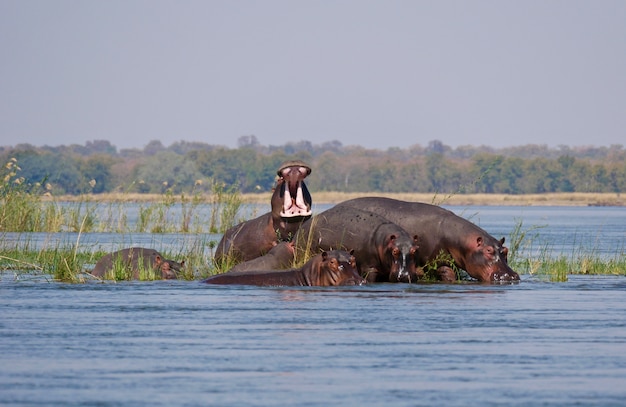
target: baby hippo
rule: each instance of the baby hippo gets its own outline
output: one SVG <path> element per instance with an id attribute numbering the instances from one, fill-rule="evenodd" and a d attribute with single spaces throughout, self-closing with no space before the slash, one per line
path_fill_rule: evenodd
<path id="1" fill-rule="evenodd" d="M 127 271 L 132 275 L 132 279 L 139 280 L 141 271 L 160 271 L 160 277 L 163 279 L 177 279 L 177 274 L 184 266 L 184 261 L 178 262 L 164 258 L 160 253 L 153 249 L 137 247 L 133 247 L 107 254 L 98 261 L 91 273 L 93 275 L 101 278 L 110 272 L 114 272 L 117 268 L 122 268 Z"/>
<path id="2" fill-rule="evenodd" d="M 312 258 L 299 269 L 263 271 L 239 271 L 229 272 L 213 276 L 203 281 L 209 284 L 232 284 L 266 286 L 326 286 L 359 285 L 365 284 L 365 280 L 358 273 L 356 266 L 356 261 L 352 251 L 348 252 L 341 250 L 333 250 L 320 253 Z"/>

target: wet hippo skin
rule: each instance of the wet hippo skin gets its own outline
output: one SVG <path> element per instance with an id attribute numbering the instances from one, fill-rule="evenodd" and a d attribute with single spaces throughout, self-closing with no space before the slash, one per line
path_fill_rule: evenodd
<path id="1" fill-rule="evenodd" d="M 151 270 L 160 271 L 161 279 L 177 279 L 177 274 L 184 266 L 184 261 L 178 262 L 164 258 L 159 252 L 153 249 L 138 247 L 133 247 L 120 250 L 106 255 L 99 259 L 91 273 L 93 275 L 97 277 L 104 277 L 107 272 L 113 271 L 115 266 L 122 265 L 132 272 L 132 279 L 139 279 L 140 270 Z"/>
<path id="2" fill-rule="evenodd" d="M 215 249 L 214 262 L 219 267 L 226 260 L 234 264 L 254 259 L 267 253 L 280 242 L 290 240 L 304 221 L 311 216 L 312 198 L 303 180 L 311 173 L 310 166 L 300 161 L 287 161 L 281 165 L 277 173 L 278 177 L 271 199 L 271 211 L 253 219 L 238 224 L 226 231 Z"/>
<path id="3" fill-rule="evenodd" d="M 403 201 L 384 197 L 364 197 L 349 200 L 342 202 L 336 206 L 356 208 L 369 211 L 384 217 L 401 226 L 410 234 L 418 234 L 420 238 L 418 256 L 418 267 L 434 261 L 441 252 L 449 254 L 457 267 L 464 270 L 472 277 L 482 282 L 500 282 L 519 281 L 519 275 L 509 267 L 507 260 L 508 250 L 504 245 L 504 238 L 498 240 L 478 226 L 446 209 L 437 206 L 424 203 Z M 455 272 L 446 264 L 440 264 L 436 266 L 443 280 L 454 279 Z"/>
<path id="4" fill-rule="evenodd" d="M 359 285 L 364 284 L 365 280 L 358 274 L 355 258 L 352 253 L 339 250 L 334 250 L 318 254 L 312 258 L 300 268 L 285 270 L 265 270 L 257 271 L 253 270 L 229 272 L 210 277 L 203 281 L 208 284 L 231 284 L 265 286 L 326 286 Z"/>

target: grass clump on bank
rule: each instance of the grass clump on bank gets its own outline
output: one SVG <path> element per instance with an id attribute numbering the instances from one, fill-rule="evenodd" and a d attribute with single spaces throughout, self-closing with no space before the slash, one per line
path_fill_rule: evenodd
<path id="1" fill-rule="evenodd" d="M 178 279 L 197 280 L 219 272 L 227 271 L 232 265 L 225 264 L 218 268 L 213 265 L 213 251 L 217 243 L 203 235 L 221 233 L 243 220 L 237 217 L 244 200 L 235 187 L 214 184 L 208 197 L 193 190 L 188 194 L 174 195 L 168 190 L 158 200 L 142 204 L 139 208 L 135 225 L 129 225 L 128 206 L 123 198 L 115 202 L 99 202 L 90 195 L 85 195 L 73 202 L 57 202 L 50 194 L 51 187 L 43 181 L 32 185 L 26 184 L 24 178 L 19 176 L 20 169 L 16 160 L 11 159 L 0 170 L 0 270 L 11 270 L 16 279 L 29 277 L 76 283 L 93 280 L 89 273 L 90 269 L 104 253 L 82 245 L 80 240 L 81 234 L 95 231 L 109 233 L 182 233 L 190 235 L 190 239 L 185 239 L 177 253 L 159 250 L 167 259 L 185 260 L 185 266 Z M 519 220 L 508 238 L 510 266 L 519 273 L 536 276 L 553 281 L 566 281 L 570 274 L 626 275 L 626 255 L 623 249 L 612 258 L 601 257 L 593 250 L 577 250 L 569 256 L 552 256 L 549 245 L 539 242 L 541 225 L 525 228 Z M 66 232 L 79 232 L 76 242 L 71 245 L 32 250 L 28 242 L 21 242 L 21 247 L 9 248 L 2 238 L 2 232 Z M 306 253 L 297 253 L 293 266 L 298 268 L 308 260 Z M 127 280 L 129 276 L 121 271 L 110 276 L 115 281 Z M 150 280 L 156 277 L 144 272 L 142 278 Z M 434 269 L 426 265 L 425 272 L 430 276 Z M 202 205 L 209 205 L 208 216 L 206 210 Z M 269 197 L 264 195 L 264 202 L 269 202 Z M 303 246 L 310 247 L 310 241 Z"/>
<path id="2" fill-rule="evenodd" d="M 527 274 L 555 282 L 566 282 L 569 275 L 619 275 L 626 276 L 626 253 L 623 249 L 619 251 L 612 257 L 600 256 L 594 248 L 580 247 L 569 256 L 562 255 L 554 256 L 548 244 L 541 243 L 539 231 L 543 226 L 535 226 L 525 229 L 519 219 L 510 235 L 510 248 L 509 265 L 520 274 Z"/>
<path id="3" fill-rule="evenodd" d="M 52 186 L 44 181 L 29 185 L 24 178 L 19 175 L 21 169 L 15 159 L 11 159 L 0 170 L 0 232 L 78 232 L 127 233 L 221 233 L 242 220 L 237 218 L 243 203 L 243 199 L 236 186 L 227 187 L 213 182 L 210 194 L 201 194 L 195 187 L 187 194 L 183 192 L 178 196 L 168 189 L 156 199 L 141 203 L 136 214 L 130 215 L 131 206 L 124 204 L 130 201 L 121 194 L 114 200 L 100 200 L 97 195 L 83 194 L 69 201 L 59 201 L 51 194 Z M 128 218 L 138 219 L 133 225 L 129 223 Z M 209 207 L 208 217 L 204 209 L 203 204 Z M 267 202 L 270 197 L 265 196 Z"/>

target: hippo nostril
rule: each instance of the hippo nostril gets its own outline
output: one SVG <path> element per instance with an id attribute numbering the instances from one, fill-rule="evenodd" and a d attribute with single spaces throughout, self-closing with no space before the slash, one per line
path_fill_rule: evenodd
<path id="1" fill-rule="evenodd" d="M 492 281 L 497 282 L 508 282 L 519 281 L 519 276 L 517 273 L 503 272 L 497 272 L 499 273 L 494 273 L 492 277 Z"/>

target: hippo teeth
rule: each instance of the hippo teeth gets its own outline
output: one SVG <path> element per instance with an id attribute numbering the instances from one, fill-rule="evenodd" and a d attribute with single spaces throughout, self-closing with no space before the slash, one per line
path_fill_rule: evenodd
<path id="1" fill-rule="evenodd" d="M 281 216 L 285 217 L 304 216 L 308 216 L 312 214 L 311 210 L 308 209 L 305 201 L 303 196 L 303 192 L 300 181 L 298 183 L 295 200 L 292 196 L 290 192 L 290 188 L 285 188 L 283 211 L 281 212 Z"/>
<path id="2" fill-rule="evenodd" d="M 298 185 L 296 195 L 296 199 L 295 203 L 298 208 L 306 210 L 306 204 L 304 200 L 302 188 L 300 183 L 298 183 Z"/>

